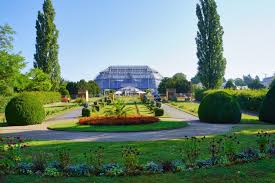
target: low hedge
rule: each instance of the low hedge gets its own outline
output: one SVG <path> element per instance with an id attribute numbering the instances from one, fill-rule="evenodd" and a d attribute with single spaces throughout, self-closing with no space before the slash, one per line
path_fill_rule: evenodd
<path id="1" fill-rule="evenodd" d="M 240 107 L 236 99 L 227 93 L 222 91 L 219 91 L 211 93 L 204 97 L 199 107 L 198 113 L 200 121 L 211 123 L 239 123 L 241 119 L 241 112 Z"/>
<path id="2" fill-rule="evenodd" d="M 82 111 L 82 117 L 90 117 L 91 116 L 91 112 L 90 109 L 86 108 L 83 108 Z"/>
<path id="3" fill-rule="evenodd" d="M 164 115 L 164 110 L 161 108 L 156 107 L 155 106 L 154 111 L 155 116 L 159 116 L 157 117 L 162 116 Z"/>
<path id="4" fill-rule="evenodd" d="M 225 89 L 223 90 L 208 90 L 206 91 L 202 90 L 195 93 L 195 99 L 198 101 L 202 101 L 203 98 L 207 95 L 211 93 L 219 91 L 223 91 L 227 93 L 232 96 L 234 96 L 240 105 L 241 109 L 255 112 L 259 112 L 261 106 L 264 99 L 266 95 L 268 90 L 264 89 L 260 90 L 235 90 Z"/>
<path id="5" fill-rule="evenodd" d="M 11 99 L 9 103 L 7 105 L 5 110 L 5 114 L 8 125 L 16 126 L 27 125 L 39 124 L 40 123 L 45 119 L 45 111 L 43 106 L 39 99 L 31 95 L 26 94 L 22 94 Z"/>
<path id="6" fill-rule="evenodd" d="M 39 100 L 43 105 L 53 103 L 62 101 L 61 100 L 61 94 L 58 92 L 23 92 L 23 94 L 29 95 L 33 96 Z"/>
<path id="7" fill-rule="evenodd" d="M 98 116 L 94 117 L 90 117 L 82 118 L 79 120 L 79 124 L 82 125 L 125 125 L 148 124 L 158 122 L 160 121 L 159 118 L 150 116 L 130 116 L 122 118 L 115 117 L 111 116 Z"/>

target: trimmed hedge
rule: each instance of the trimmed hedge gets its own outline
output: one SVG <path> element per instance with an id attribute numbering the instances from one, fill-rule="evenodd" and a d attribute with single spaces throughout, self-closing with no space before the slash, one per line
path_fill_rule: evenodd
<path id="1" fill-rule="evenodd" d="M 82 111 L 82 117 L 90 117 L 91 116 L 91 112 L 90 109 L 86 108 L 83 108 Z"/>
<path id="2" fill-rule="evenodd" d="M 203 98 L 209 94 L 219 91 L 223 91 L 227 93 L 232 96 L 234 96 L 239 103 L 242 110 L 246 110 L 255 112 L 259 112 L 261 106 L 266 94 L 267 94 L 267 90 L 266 89 L 258 90 L 235 90 L 225 89 L 223 90 L 210 90 L 204 91 L 202 90 L 195 93 L 195 97 L 197 101 L 202 101 Z"/>
<path id="3" fill-rule="evenodd" d="M 11 99 L 9 103 L 7 105 L 5 110 L 5 114 L 8 125 L 14 126 L 27 125 L 38 124 L 42 122 L 45 118 L 45 111 L 43 106 L 39 99 L 31 95 L 26 94 L 22 94 Z"/>
<path id="4" fill-rule="evenodd" d="M 266 96 L 261 107 L 260 114 L 259 112 L 259 117 L 260 121 L 263 121 L 273 123 L 275 124 L 275 86 L 273 86 L 269 91 Z"/>
<path id="5" fill-rule="evenodd" d="M 156 117 L 163 116 L 164 114 L 164 110 L 161 108 L 155 107 L 154 109 L 154 113 Z"/>
<path id="6" fill-rule="evenodd" d="M 61 100 L 61 94 L 58 92 L 24 92 L 21 94 L 33 96 L 39 100 L 43 105 L 53 103 L 62 101 Z"/>
<path id="7" fill-rule="evenodd" d="M 227 93 L 222 91 L 216 91 L 218 92 L 213 92 L 204 97 L 199 107 L 198 113 L 199 115 L 199 119 L 204 122 L 215 123 L 239 123 L 241 119 L 241 112 L 240 107 L 236 99 Z"/>
<path id="8" fill-rule="evenodd" d="M 8 96 L 10 97 L 0 95 L 0 113 L 3 113 L 5 110 L 6 106 L 8 103 L 13 97 Z"/>

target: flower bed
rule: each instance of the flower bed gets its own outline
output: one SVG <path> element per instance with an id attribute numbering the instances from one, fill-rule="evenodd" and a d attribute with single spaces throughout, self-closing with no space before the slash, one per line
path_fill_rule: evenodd
<path id="1" fill-rule="evenodd" d="M 239 152 L 237 146 L 241 143 L 237 136 L 233 135 L 229 135 L 218 138 L 195 138 L 197 137 L 186 138 L 186 141 L 178 152 L 179 159 L 171 160 L 149 161 L 143 164 L 139 162 L 140 158 L 143 154 L 139 149 L 133 146 L 126 146 L 122 147 L 121 156 L 121 163 L 111 162 L 105 164 L 105 149 L 100 146 L 93 149 L 83 154 L 85 161 L 74 165 L 70 149 L 63 148 L 57 149 L 57 153 L 54 157 L 54 161 L 48 162 L 50 154 L 43 152 L 38 152 L 34 153 L 29 161 L 25 161 L 23 160 L 21 151 L 25 148 L 24 141 L 19 138 L 0 138 L 0 153 L 1 157 L 0 166 L 1 168 L 0 175 L 18 174 L 56 177 L 61 176 L 75 177 L 82 176 L 120 176 L 158 174 L 169 172 L 182 172 L 191 171 L 202 168 L 221 167 L 257 161 L 263 159 L 275 158 L 275 144 L 271 137 L 271 135 L 265 132 L 259 132 L 257 135 L 257 149 L 252 145 Z M 207 148 L 210 156 L 208 159 L 199 159 L 199 155 L 202 153 L 201 148 Z M 203 147 L 200 143 L 206 142 L 207 146 Z"/>
<path id="2" fill-rule="evenodd" d="M 158 122 L 160 121 L 159 118 L 150 116 L 131 116 L 123 117 L 105 116 L 96 116 L 94 117 L 88 117 L 82 118 L 79 120 L 79 124 L 82 125 L 125 125 L 148 124 Z"/>

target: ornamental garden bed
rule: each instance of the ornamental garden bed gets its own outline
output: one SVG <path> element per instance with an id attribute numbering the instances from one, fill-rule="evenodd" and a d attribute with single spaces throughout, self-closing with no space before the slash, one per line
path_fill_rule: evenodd
<path id="1" fill-rule="evenodd" d="M 119 147 L 113 143 L 114 147 L 110 153 L 107 148 L 113 144 L 94 143 L 93 149 L 89 150 L 84 145 L 81 151 L 83 157 L 81 162 L 73 160 L 72 151 L 68 148 L 70 144 L 73 149 L 77 148 L 79 152 L 79 145 L 66 142 L 63 146 L 56 149 L 54 155 L 51 155 L 58 142 L 54 142 L 47 151 L 41 151 L 44 147 L 38 144 L 40 151 L 29 150 L 33 153 L 27 159 L 23 156 L 24 151 L 28 151 L 28 143 L 18 137 L 1 138 L 1 153 L 2 161 L 0 163 L 2 175 L 9 175 L 13 174 L 52 177 L 60 177 L 121 176 L 149 175 L 180 172 L 200 171 L 202 169 L 211 169 L 217 167 L 229 167 L 233 165 L 243 164 L 267 159 L 271 162 L 274 162 L 275 149 L 274 138 L 266 132 L 260 132 L 255 136 L 248 137 L 231 134 L 224 136 L 218 136 L 214 138 L 203 137 L 199 138 L 193 137 L 187 138 L 179 144 L 172 141 L 148 142 L 147 145 L 151 144 L 150 148 L 154 149 L 151 153 L 155 153 L 156 148 L 162 149 L 163 153 L 169 151 L 174 151 L 174 155 L 171 157 L 160 156 L 157 161 L 148 155 L 148 149 L 140 148 L 141 143 L 119 143 Z M 252 144 L 248 143 L 248 139 L 253 138 Z M 119 158 L 121 160 L 117 162 L 112 158 Z M 112 157 L 106 157 L 106 154 L 112 155 Z M 162 144 L 162 148 L 155 145 Z M 78 153 L 77 157 L 80 158 L 81 154 Z M 200 160 L 202 154 L 204 158 Z M 143 163 L 140 163 L 141 159 L 143 159 Z M 178 157 L 174 160 L 172 157 Z"/>

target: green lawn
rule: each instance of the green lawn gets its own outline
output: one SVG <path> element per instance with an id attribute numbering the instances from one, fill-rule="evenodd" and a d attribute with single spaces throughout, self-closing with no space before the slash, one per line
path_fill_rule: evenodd
<path id="1" fill-rule="evenodd" d="M 193 115 L 198 116 L 198 113 L 199 103 L 189 102 L 172 102 L 168 104 L 177 108 Z M 241 123 L 244 124 L 266 124 L 266 123 L 259 121 L 258 117 L 253 115 L 246 114 L 242 114 L 242 115 Z"/>
<path id="2" fill-rule="evenodd" d="M 91 132 L 127 132 L 148 131 L 154 131 L 171 129 L 182 128 L 187 126 L 188 125 L 186 122 L 176 121 L 172 121 L 164 120 L 164 119 L 159 122 L 154 123 L 150 124 L 130 125 L 80 125 L 75 121 L 62 122 L 58 124 L 52 125 L 48 127 L 49 129 L 63 131 L 72 131 Z"/>
<path id="3" fill-rule="evenodd" d="M 245 164 L 241 164 L 227 167 L 217 167 L 206 169 L 195 170 L 190 172 L 161 174 L 157 175 L 147 175 L 132 177 L 129 176 L 125 177 L 77 177 L 55 178 L 45 177 L 14 175 L 7 176 L 6 182 L 10 182 L 14 183 L 19 182 L 81 182 L 144 182 L 158 182 L 162 183 L 169 182 L 237 182 L 274 182 L 275 176 L 275 158 Z M 185 142 L 185 139 L 177 139 L 175 140 L 154 141 L 138 142 L 83 142 L 61 141 L 33 141 L 29 142 L 29 148 L 25 149 L 24 156 L 27 161 L 31 159 L 33 153 L 41 151 L 50 153 L 52 155 L 47 160 L 52 161 L 56 156 L 56 149 L 65 148 L 69 149 L 74 163 L 86 162 L 83 153 L 102 145 L 105 150 L 104 159 L 104 163 L 113 162 L 122 163 L 121 154 L 122 146 L 129 145 L 137 147 L 141 152 L 140 163 L 144 163 L 152 161 L 180 159 L 179 150 Z M 234 129 L 241 143 L 240 142 L 239 150 L 249 147 L 257 147 L 255 140 L 256 140 L 256 134 L 259 130 L 263 129 L 273 134 L 273 140 L 275 133 L 275 125 L 255 125 L 248 127 L 239 127 Z M 201 148 L 200 159 L 205 159 L 210 157 L 207 142 L 201 142 Z M 220 136 L 213 135 L 207 138 L 219 138 Z"/>
<path id="4" fill-rule="evenodd" d="M 54 115 L 59 114 L 73 108 L 78 107 L 79 107 L 79 105 L 74 103 L 70 103 L 58 102 L 59 103 L 55 103 L 44 105 L 44 107 L 46 114 L 47 117 L 50 117 Z"/>

